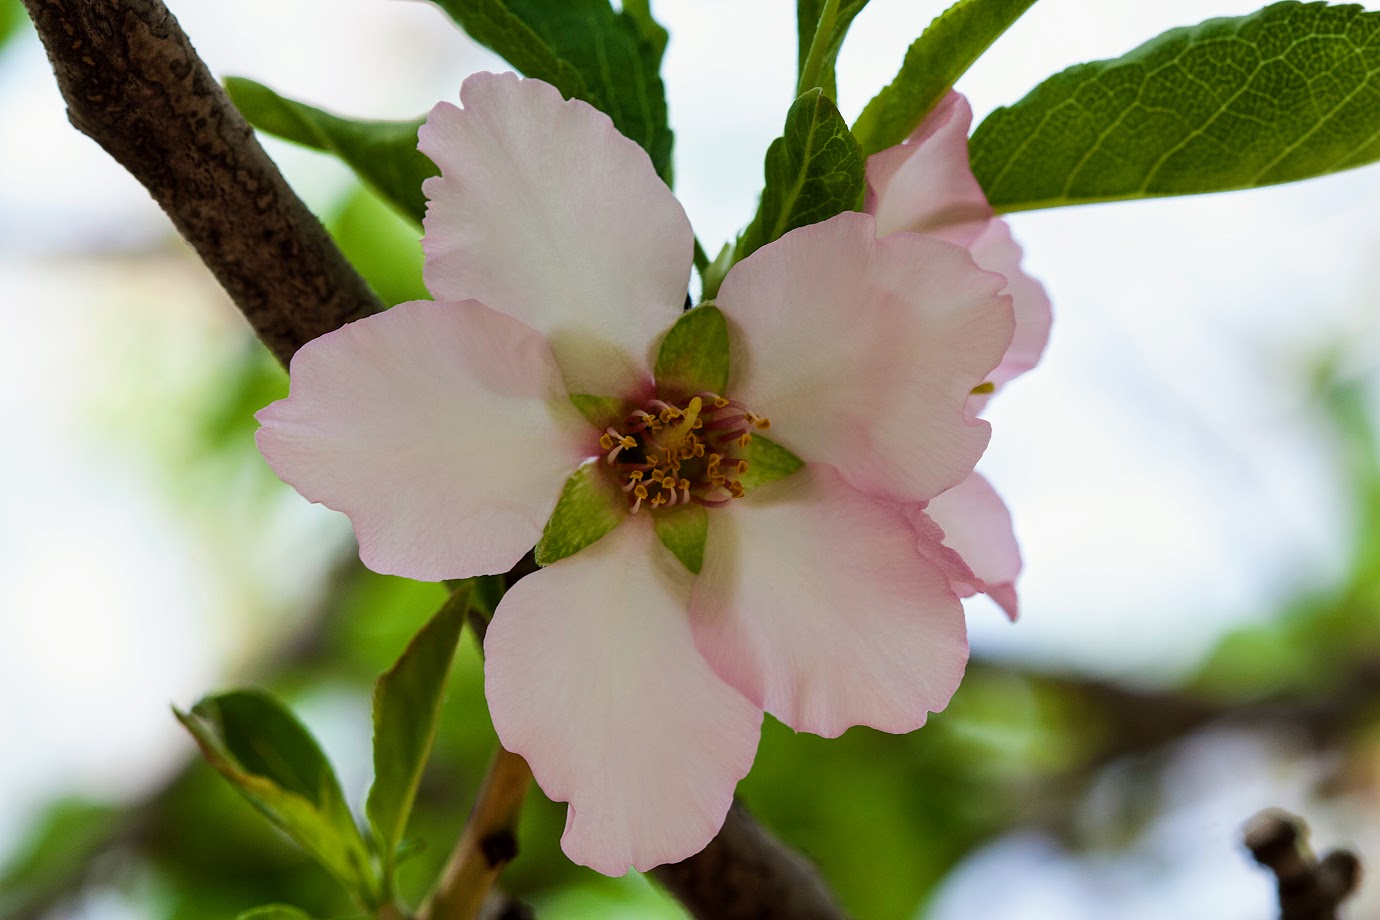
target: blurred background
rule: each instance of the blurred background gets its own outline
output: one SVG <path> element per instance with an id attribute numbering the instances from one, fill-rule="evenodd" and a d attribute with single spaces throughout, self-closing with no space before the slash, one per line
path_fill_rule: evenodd
<path id="1" fill-rule="evenodd" d="M 1004 391 L 988 411 L 996 434 L 981 467 L 1011 505 L 1026 560 L 1022 621 L 1013 626 L 982 598 L 968 608 L 975 661 L 951 707 L 918 733 L 898 738 L 858 728 L 831 742 L 770 725 L 741 796 L 768 826 L 812 857 L 858 919 L 1268 920 L 1273 882 L 1240 849 L 1240 825 L 1260 807 L 1279 804 L 1308 816 L 1322 847 L 1346 843 L 1380 866 L 1380 207 L 1380 166 L 1292 186 L 1214 196 L 1018 214 L 1011 222 L 1056 305 L 1054 337 L 1042 365 Z M 201 763 L 168 709 L 229 686 L 264 685 L 288 699 L 334 758 L 352 802 L 362 803 L 369 781 L 369 686 L 445 596 L 442 588 L 374 575 L 358 566 L 345 518 L 308 504 L 274 478 L 254 450 L 252 412 L 286 392 L 286 380 L 141 188 L 68 123 L 44 55 L 16 0 L 0 2 L 0 480 L 0 787 L 0 919 L 220 918 L 274 899 L 326 916 L 348 912 L 329 881 Z M 503 67 L 429 5 L 401 0 L 168 0 L 214 73 L 254 77 L 287 95 L 358 117 L 410 117 L 455 94 L 468 71 Z M 653 11 L 672 34 L 664 69 L 676 142 L 677 191 L 711 254 L 752 217 L 765 147 L 779 131 L 794 83 L 794 4 L 786 0 L 653 0 Z M 1069 64 L 1121 54 L 1169 27 L 1254 11 L 1259 0 L 1041 0 L 960 83 L 980 118 Z M 424 297 L 416 235 L 328 158 L 268 140 L 269 152 L 388 302 Z M 493 744 L 476 649 L 466 638 L 413 834 L 423 845 L 402 874 L 415 897 L 454 843 Z M 551 918 L 678 918 L 678 908 L 637 875 L 611 881 L 569 864 L 557 849 L 564 808 L 533 794 L 505 886 Z M 898 67 L 904 50 L 947 0 L 871 0 L 839 58 L 840 107 L 850 120 Z M 1380 886 L 1371 885 L 1350 905 L 1349 917 L 1380 916 Z"/>

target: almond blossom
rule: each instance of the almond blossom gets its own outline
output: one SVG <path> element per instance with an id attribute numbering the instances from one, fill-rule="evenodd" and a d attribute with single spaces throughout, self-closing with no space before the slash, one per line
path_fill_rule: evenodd
<path id="1" fill-rule="evenodd" d="M 788 233 L 732 268 L 713 303 L 683 312 L 694 252 L 690 222 L 639 146 L 619 134 L 605 115 L 539 81 L 482 73 L 465 80 L 458 105 L 439 103 L 420 132 L 421 148 L 442 170 L 426 183 L 425 280 L 436 301 L 406 303 L 311 341 L 291 361 L 291 395 L 259 412 L 258 444 L 273 469 L 304 496 L 350 516 L 365 564 L 376 571 L 432 581 L 506 572 L 541 540 L 567 546 L 503 596 L 486 637 L 485 689 L 501 744 L 526 758 L 546 795 L 570 803 L 562 847 L 572 859 L 610 875 L 688 858 L 714 837 L 754 756 L 764 710 L 796 730 L 834 737 L 854 724 L 907 733 L 947 704 L 967 664 L 966 630 L 957 591 L 983 588 L 925 510 L 968 479 L 990 436 L 969 400 L 1010 354 L 1014 325 L 1006 277 L 980 269 L 965 244 L 907 231 L 878 235 L 881 218 L 852 212 Z M 721 373 L 662 367 L 680 322 L 726 331 Z M 593 495 L 600 513 L 569 521 L 563 514 Z M 689 545 L 667 533 L 691 520 Z"/>
<path id="2" fill-rule="evenodd" d="M 866 212 L 875 216 L 879 235 L 903 231 L 923 233 L 966 247 L 978 265 L 1007 279 L 1006 293 L 1012 296 L 1015 320 L 1014 339 L 1000 363 L 970 400 L 970 411 L 980 411 L 992 391 L 1035 366 L 1047 343 L 1051 324 L 1051 304 L 1042 284 L 1021 269 L 1022 251 L 1004 220 L 998 219 L 969 167 L 968 134 L 973 115 L 966 98 L 952 90 L 904 142 L 868 158 Z M 975 471 L 964 482 L 928 503 L 927 513 L 944 529 L 946 545 L 956 550 L 984 584 L 986 591 L 1014 621 L 1019 611 L 1014 583 L 1021 569 L 1021 559 L 1007 508 L 987 480 Z M 972 594 L 978 589 L 960 587 L 961 593 Z"/>

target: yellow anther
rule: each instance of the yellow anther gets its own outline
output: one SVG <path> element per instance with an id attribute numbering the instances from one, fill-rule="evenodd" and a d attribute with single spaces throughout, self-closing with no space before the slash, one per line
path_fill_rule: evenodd
<path id="1" fill-rule="evenodd" d="M 745 448 L 750 444 L 751 438 L 750 433 L 744 433 L 738 440 L 738 447 Z"/>
<path id="2" fill-rule="evenodd" d="M 728 400 L 720 396 L 716 396 L 714 399 L 714 407 L 717 409 L 721 409 L 726 407 L 730 404 Z"/>
<path id="3" fill-rule="evenodd" d="M 621 444 L 624 449 L 630 449 L 636 447 L 637 443 L 636 439 L 631 436 L 624 435 L 622 439 Z"/>
<path id="4" fill-rule="evenodd" d="M 607 450 L 611 450 L 614 443 L 611 436 L 606 433 L 601 436 L 599 443 L 602 449 Z"/>
<path id="5" fill-rule="evenodd" d="M 689 489 L 690 483 L 688 479 L 681 478 L 678 484 L 678 488 L 683 491 Z"/>
<path id="6" fill-rule="evenodd" d="M 634 489 L 634 495 L 639 499 L 646 499 L 648 496 L 648 491 L 645 485 L 639 483 Z"/>
<path id="7" fill-rule="evenodd" d="M 629 475 L 629 479 L 634 482 L 642 481 L 643 476 L 643 471 L 639 470 L 633 470 Z"/>
<path id="8" fill-rule="evenodd" d="M 736 469 L 738 474 L 741 475 L 747 472 L 749 465 L 748 460 L 739 460 Z"/>
<path id="9" fill-rule="evenodd" d="M 760 430 L 768 430 L 771 426 L 771 422 L 769 418 L 759 417 L 754 420 L 755 426 Z"/>

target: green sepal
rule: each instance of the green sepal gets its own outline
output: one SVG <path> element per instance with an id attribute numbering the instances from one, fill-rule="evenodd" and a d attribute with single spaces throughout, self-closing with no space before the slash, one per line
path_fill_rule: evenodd
<path id="1" fill-rule="evenodd" d="M 783 135 L 772 142 L 764 160 L 765 184 L 757 214 L 739 239 L 734 252 L 734 261 L 739 261 L 793 229 L 819 222 L 846 211 L 859 211 L 863 208 L 865 189 L 865 161 L 857 143 L 833 102 L 817 88 L 802 94 L 789 108 Z"/>
<path id="2" fill-rule="evenodd" d="M 570 394 L 569 398 L 584 418 L 601 431 L 609 427 L 618 428 L 626 419 L 632 408 L 626 400 L 616 397 L 603 397 L 584 394 Z"/>
<path id="3" fill-rule="evenodd" d="M 654 371 L 658 393 L 678 399 L 703 392 L 722 394 L 727 387 L 729 372 L 729 337 L 725 317 L 714 304 L 704 303 L 682 314 L 667 333 L 659 348 Z"/>
<path id="4" fill-rule="evenodd" d="M 958 0 L 928 26 L 919 38 L 909 46 L 897 76 L 870 101 L 854 123 L 852 130 L 865 157 L 901 143 L 943 98 L 980 55 L 1034 4 L 1037 0 Z"/>
<path id="5" fill-rule="evenodd" d="M 334 771 L 314 738 L 290 712 L 266 693 L 244 690 L 205 697 L 188 713 L 173 709 L 177 718 L 193 736 L 207 761 L 263 814 L 284 831 L 363 903 L 376 904 L 380 890 L 366 846 L 349 810 Z"/>
<path id="6" fill-rule="evenodd" d="M 390 894 L 394 889 L 393 871 L 424 769 L 436 737 L 447 678 L 466 619 L 472 593 L 470 581 L 455 590 L 428 623 L 414 637 L 392 668 L 377 680 L 373 696 L 373 754 L 375 779 L 367 798 L 366 811 L 382 863 L 384 891 Z"/>
<path id="7" fill-rule="evenodd" d="M 1167 32 L 1119 58 L 1075 66 L 1046 80 L 1013 106 L 995 110 L 975 131 L 969 144 L 973 171 L 997 211 L 1006 212 L 1108 201 L 1242 189 L 1305 179 L 1380 160 L 1380 133 L 1376 129 L 1376 96 L 1380 89 L 1380 14 L 1354 5 L 1303 4 L 1289 0 L 1244 17 L 1220 18 Z"/>
<path id="8" fill-rule="evenodd" d="M 708 525 L 707 509 L 697 504 L 689 504 L 670 509 L 657 509 L 652 512 L 655 532 L 663 545 L 674 554 L 689 571 L 698 575 L 702 570 Z"/>
<path id="9" fill-rule="evenodd" d="M 588 460 L 577 468 L 564 485 L 561 495 L 536 547 L 535 558 L 538 565 L 545 566 L 571 555 L 592 544 L 610 532 L 628 516 L 630 501 L 601 466 L 602 460 Z"/>
<path id="10" fill-rule="evenodd" d="M 352 169 L 362 181 L 400 214 L 419 228 L 425 215 L 426 201 L 421 189 L 423 180 L 439 174 L 438 166 L 418 150 L 418 131 L 425 118 L 402 121 L 377 121 L 353 119 L 331 114 L 306 104 L 289 99 L 252 80 L 229 76 L 225 81 L 225 88 L 231 99 L 252 126 L 267 133 L 335 156 Z"/>
<path id="11" fill-rule="evenodd" d="M 753 434 L 747 447 L 743 450 L 742 455 L 748 462 L 748 470 L 738 478 L 745 491 L 782 479 L 794 473 L 804 465 L 802 460 L 782 446 L 758 434 Z"/>

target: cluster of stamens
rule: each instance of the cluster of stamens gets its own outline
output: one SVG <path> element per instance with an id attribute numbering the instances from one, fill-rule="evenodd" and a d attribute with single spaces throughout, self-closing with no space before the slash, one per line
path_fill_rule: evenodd
<path id="1" fill-rule="evenodd" d="M 679 406 L 654 398 L 627 417 L 621 431 L 610 426 L 599 440 L 624 492 L 629 494 L 632 512 L 636 512 L 645 504 L 651 508 L 670 507 L 694 502 L 708 506 L 722 505 L 744 494 L 741 478 L 749 469 L 745 453 L 754 431 L 769 429 L 770 421 L 753 413 L 743 404 L 712 393 L 700 393 Z"/>

